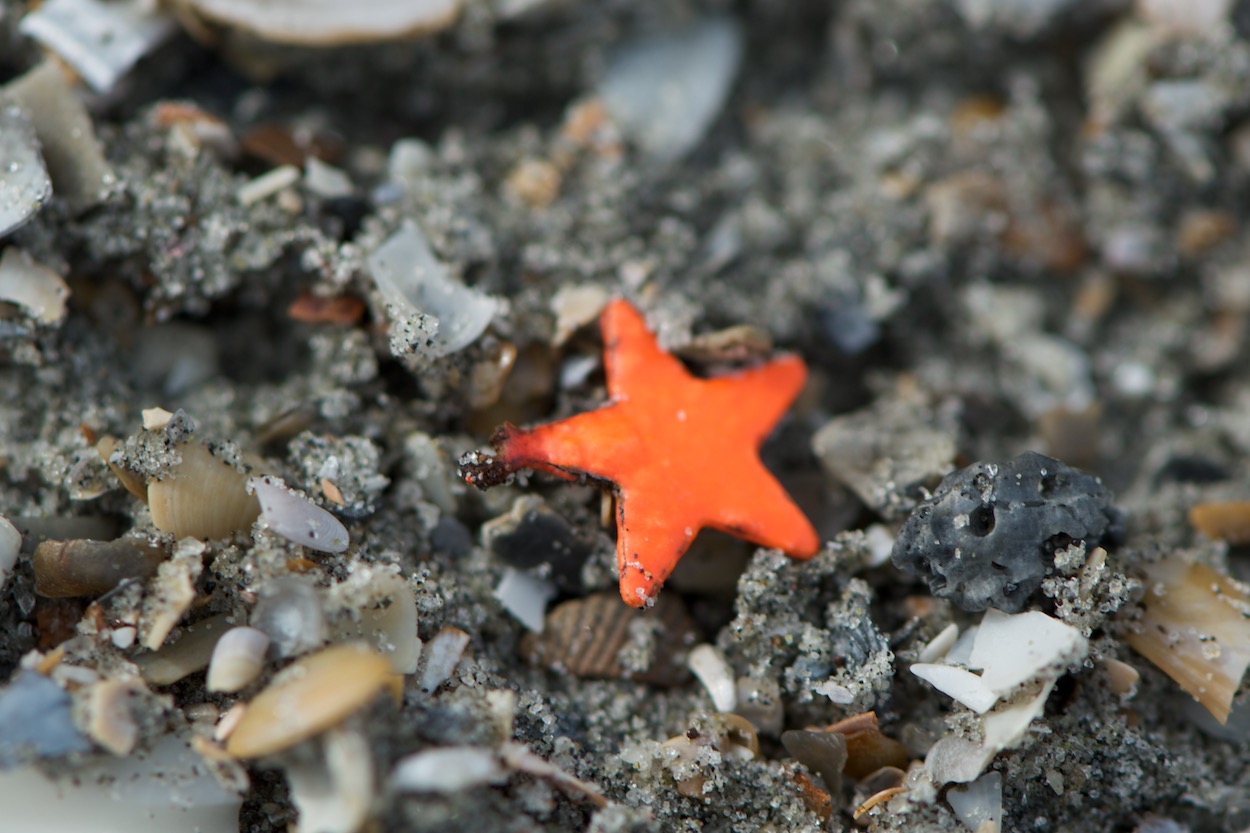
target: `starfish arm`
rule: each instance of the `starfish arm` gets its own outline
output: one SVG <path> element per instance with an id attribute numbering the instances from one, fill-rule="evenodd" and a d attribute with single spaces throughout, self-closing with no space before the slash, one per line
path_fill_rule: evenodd
<path id="1" fill-rule="evenodd" d="M 782 356 L 762 366 L 739 373 L 710 380 L 705 384 L 716 387 L 718 396 L 723 399 L 723 406 L 719 409 L 727 432 L 736 433 L 728 423 L 735 421 L 740 422 L 742 435 L 750 436 L 754 441 L 756 450 L 761 445 L 801 391 L 806 382 L 807 372 L 805 363 L 796 356 Z"/>
<path id="2" fill-rule="evenodd" d="M 617 549 L 620 593 L 625 603 L 634 607 L 646 607 L 650 604 L 682 555 L 687 551 L 699 529 L 698 524 L 676 515 L 673 506 L 662 494 L 643 493 L 618 494 L 618 532 Z"/>
<path id="3" fill-rule="evenodd" d="M 523 468 L 539 469 L 570 480 L 585 474 L 611 481 L 628 455 L 638 455 L 637 448 L 641 438 L 637 429 L 621 411 L 609 406 L 530 429 L 511 428 L 497 442 L 497 454 L 512 472 Z"/>
<path id="4" fill-rule="evenodd" d="M 707 520 L 705 525 L 745 539 L 760 546 L 779 549 L 795 558 L 806 559 L 816 554 L 820 547 L 819 536 L 810 522 L 781 485 L 763 465 L 753 461 L 751 465 L 743 468 L 741 483 L 748 483 L 749 487 L 736 494 L 730 489 L 723 490 L 717 500 L 719 505 L 714 517 Z"/>
<path id="5" fill-rule="evenodd" d="M 600 317 L 605 351 L 605 369 L 609 396 L 614 400 L 622 400 L 651 391 L 661 390 L 677 381 L 691 378 L 677 358 L 661 350 L 655 337 L 647 327 L 644 317 L 628 302 L 619 299 L 609 303 Z"/>

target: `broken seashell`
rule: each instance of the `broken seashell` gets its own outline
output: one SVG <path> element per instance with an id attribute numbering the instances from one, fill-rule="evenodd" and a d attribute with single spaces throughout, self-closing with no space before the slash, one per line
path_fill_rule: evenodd
<path id="1" fill-rule="evenodd" d="M 316 735 L 337 724 L 370 702 L 382 689 L 395 686 L 398 680 L 387 660 L 363 644 L 350 643 L 330 647 L 296 661 L 271 684 L 253 699 L 227 741 L 226 750 L 234 757 L 248 759 L 274 754 Z"/>
<path id="2" fill-rule="evenodd" d="M 347 549 L 349 538 L 347 530 L 337 518 L 287 487 L 281 479 L 270 476 L 251 477 L 247 482 L 248 489 L 259 499 L 261 515 L 274 532 L 295 543 L 321 552 L 340 553 Z"/>
<path id="3" fill-rule="evenodd" d="M 99 541 L 88 539 L 61 541 L 51 540 L 40 543 L 36 548 L 32 559 L 35 579 L 35 592 L 41 596 L 55 598 L 102 595 L 112 590 L 121 582 L 128 579 L 146 580 L 157 573 L 159 566 L 168 557 L 165 549 L 142 538 L 127 537 L 111 541 Z"/>
<path id="4" fill-rule="evenodd" d="M 51 195 L 51 185 L 32 126 L 21 108 L 3 102 L 0 106 L 0 146 L 5 148 L 6 164 L 0 167 L 0 238 L 23 225 L 41 209 L 44 203 Z"/>
<path id="5" fill-rule="evenodd" d="M 251 683 L 259 676 L 265 665 L 265 656 L 270 643 L 269 637 L 262 631 L 249 627 L 235 627 L 223 634 L 214 647 L 207 674 L 206 686 L 209 692 L 237 692 Z"/>
<path id="6" fill-rule="evenodd" d="M 424 663 L 420 679 L 420 687 L 423 692 L 430 693 L 435 691 L 445 682 L 449 680 L 470 642 L 470 636 L 459 628 L 448 626 L 439 631 L 423 651 Z"/>
<path id="7" fill-rule="evenodd" d="M 993 771 L 983 775 L 970 784 L 953 786 L 946 793 L 946 799 L 958 818 L 967 828 L 975 833 L 996 833 L 1000 830 L 1003 816 L 1002 799 L 1002 777 L 999 772 Z"/>
<path id="8" fill-rule="evenodd" d="M 2 590 L 15 567 L 22 542 L 22 536 L 14 525 L 4 516 L 0 514 L 0 590 Z"/>
<path id="9" fill-rule="evenodd" d="M 298 655 L 322 646 L 326 639 L 326 624 L 320 596 L 316 588 L 310 581 L 292 576 L 273 579 L 266 583 L 260 591 L 260 597 L 251 615 L 251 625 L 269 635 L 278 656 L 289 657 Z"/>
<path id="10" fill-rule="evenodd" d="M 508 612 L 530 631 L 541 633 L 545 625 L 545 616 L 547 604 L 557 593 L 556 587 L 549 581 L 529 571 L 519 570 L 513 567 L 507 567 L 493 594 Z"/>
<path id="11" fill-rule="evenodd" d="M 116 437 L 106 436 L 95 439 L 94 433 L 84 425 L 83 430 L 88 442 L 93 444 L 99 456 L 125 489 L 133 495 L 146 502 L 148 498 L 147 493 L 147 484 L 141 475 L 123 467 L 112 461 L 112 455 L 118 450 L 120 443 Z"/>
<path id="12" fill-rule="evenodd" d="M 690 678 L 682 658 L 697 637 L 694 623 L 679 598 L 672 594 L 661 594 L 648 612 L 621 605 L 619 594 L 604 592 L 562 603 L 548 613 L 542 634 L 526 634 L 521 641 L 521 650 L 532 663 L 576 676 L 606 679 L 631 679 L 661 686 L 680 685 Z M 643 657 L 640 661 L 630 655 L 634 648 L 642 649 Z"/>
<path id="13" fill-rule="evenodd" d="M 825 731 L 840 733 L 845 737 L 848 758 L 844 770 L 845 774 L 858 781 L 885 767 L 905 768 L 908 764 L 908 755 L 904 745 L 881 732 L 875 712 L 869 711 L 843 720 L 826 727 Z"/>
<path id="14" fill-rule="evenodd" d="M 141 411 L 143 429 L 147 430 L 158 431 L 164 429 L 174 417 L 174 414 L 160 407 L 152 407 Z"/>
<path id="15" fill-rule="evenodd" d="M 181 462 L 173 467 L 165 477 L 148 482 L 147 496 L 153 524 L 162 531 L 171 533 L 178 538 L 221 539 L 250 528 L 262 510 L 258 498 L 245 490 L 246 476 L 224 461 L 214 456 L 206 445 L 196 442 L 180 445 Z"/>
<path id="16" fill-rule="evenodd" d="M 143 646 L 151 650 L 159 649 L 168 635 L 190 608 L 195 598 L 195 583 L 203 568 L 202 555 L 206 548 L 202 542 L 194 538 L 184 538 L 177 543 L 170 558 L 158 566 L 157 573 L 144 597 L 139 623 L 140 641 Z"/>
<path id="17" fill-rule="evenodd" d="M 1133 625 L 1124 638 L 1128 644 L 1162 670 L 1205 707 L 1222 725 L 1227 721 L 1232 701 L 1250 661 L 1250 597 L 1244 587 L 1206 565 L 1187 562 L 1183 557 L 1173 556 L 1145 567 L 1147 593 L 1142 603 L 1144 610 L 1141 620 Z"/>
<path id="18" fill-rule="evenodd" d="M 484 747 L 459 746 L 428 749 L 408 756 L 398 761 L 390 779 L 393 789 L 418 792 L 451 793 L 486 784 L 498 785 L 507 782 L 507 773 L 498 754 L 493 750 Z"/>
<path id="19" fill-rule="evenodd" d="M 304 758 L 286 763 L 285 769 L 293 803 L 300 814 L 300 828 L 317 833 L 355 833 L 365 827 L 374 794 L 374 770 L 373 757 L 368 740 L 359 731 L 351 731 L 340 727 L 328 730 L 320 740 L 321 754 L 312 759 Z"/>
<path id="20" fill-rule="evenodd" d="M 186 0 L 190 9 L 211 20 L 243 29 L 261 38 L 276 43 L 327 46 L 404 38 L 434 32 L 451 25 L 459 15 L 463 0 L 361 0 L 348 4 L 335 0 Z"/>
<path id="21" fill-rule="evenodd" d="M 55 271 L 40 263 L 23 250 L 8 246 L 0 257 L 0 301 L 16 305 L 41 324 L 57 324 L 64 318 L 70 291 L 64 280 Z"/>
<path id="22" fill-rule="evenodd" d="M 358 570 L 348 581 L 335 586 L 333 591 L 343 609 L 335 638 L 365 641 L 389 659 L 397 674 L 413 674 L 417 670 L 422 647 L 418 632 L 418 612 L 414 592 L 406 580 L 396 573 L 377 570 Z"/>
<path id="23" fill-rule="evenodd" d="M 122 757 L 129 755 L 137 742 L 139 731 L 133 712 L 133 701 L 145 688 L 142 681 L 133 678 L 102 680 L 91 687 L 84 704 L 86 715 L 84 726 L 86 732 L 92 740 L 113 754 Z"/>
<path id="24" fill-rule="evenodd" d="M 819 776 L 830 794 L 841 793 L 842 775 L 847 759 L 846 737 L 839 733 L 807 730 L 791 730 L 782 733 L 781 738 L 782 744 L 790 755 Z"/>
<path id="25" fill-rule="evenodd" d="M 1226 541 L 1235 545 L 1250 543 L 1250 501 L 1226 501 L 1199 504 L 1192 506 L 1189 511 L 1189 521 L 1194 528 L 1209 538 Z"/>
<path id="26" fill-rule="evenodd" d="M 732 670 L 722 654 L 713 646 L 705 643 L 694 647 L 690 652 L 686 664 L 704 686 L 711 698 L 714 706 L 720 712 L 732 712 L 737 704 L 737 692 Z"/>
<path id="27" fill-rule="evenodd" d="M 152 685 L 160 686 L 169 685 L 203 669 L 208 666 L 217 641 L 231 626 L 231 617 L 227 614 L 221 614 L 186 626 L 177 640 L 153 653 L 141 654 L 132 660 L 139 668 L 144 679 Z"/>
<path id="28" fill-rule="evenodd" d="M 512 741 L 502 745 L 500 752 L 505 764 L 517 771 L 550 781 L 572 796 L 586 799 L 601 808 L 608 806 L 608 801 L 596 785 L 571 775 L 559 767 L 535 753 L 522 743 Z"/>
<path id="29" fill-rule="evenodd" d="M 597 319 L 602 310 L 611 299 L 611 295 L 607 289 L 594 284 L 578 285 L 562 284 L 551 299 L 551 308 L 556 317 L 552 344 L 557 347 L 562 346 L 575 331 Z"/>

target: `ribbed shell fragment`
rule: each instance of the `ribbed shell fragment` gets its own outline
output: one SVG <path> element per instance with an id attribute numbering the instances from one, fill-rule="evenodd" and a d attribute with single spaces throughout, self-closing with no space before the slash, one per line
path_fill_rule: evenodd
<path id="1" fill-rule="evenodd" d="M 146 490 L 153 523 L 159 529 L 181 538 L 221 539 L 250 528 L 261 512 L 259 500 L 245 489 L 246 476 L 228 463 L 215 457 L 205 445 L 191 441 L 179 448 L 182 459 L 164 478 L 151 481 Z"/>

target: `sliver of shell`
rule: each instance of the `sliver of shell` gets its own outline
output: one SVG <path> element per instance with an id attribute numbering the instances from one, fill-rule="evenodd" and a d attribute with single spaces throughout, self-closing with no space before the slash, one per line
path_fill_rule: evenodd
<path id="1" fill-rule="evenodd" d="M 317 46 L 326 46 L 400 38 L 433 32 L 448 26 L 458 17 L 463 0 L 358 0 L 349 4 L 338 0 L 184 0 L 185 4 L 206 18 L 243 29 L 271 42 Z"/>
<path id="2" fill-rule="evenodd" d="M 179 447 L 182 460 L 164 478 L 148 482 L 147 495 L 153 524 L 162 531 L 171 533 L 178 538 L 220 539 L 250 528 L 261 512 L 257 497 L 246 492 L 246 476 L 227 463 L 214 456 L 204 444 L 192 442 Z"/>
<path id="3" fill-rule="evenodd" d="M 680 599 L 672 593 L 658 596 L 652 610 L 644 611 L 625 606 L 616 592 L 605 592 L 562 603 L 548 613 L 543 632 L 526 634 L 521 643 L 522 651 L 532 663 L 581 677 L 609 679 L 630 679 L 660 686 L 677 686 L 689 680 L 689 672 L 684 663 L 684 655 L 696 639 L 695 626 Z M 631 668 L 624 655 L 638 633 L 638 627 L 657 629 L 650 636 L 653 648 L 650 662 L 642 669 Z"/>

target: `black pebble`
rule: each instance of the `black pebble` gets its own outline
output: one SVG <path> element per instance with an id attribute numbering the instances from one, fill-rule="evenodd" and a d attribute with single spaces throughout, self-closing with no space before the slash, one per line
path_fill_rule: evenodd
<path id="1" fill-rule="evenodd" d="M 1088 548 L 1118 541 L 1123 535 L 1123 513 L 1112 505 L 1112 495 L 1096 477 L 1034 452 L 1027 452 L 1007 463 L 978 463 L 947 475 L 931 497 L 915 508 L 900 531 L 891 556 L 895 565 L 926 580 L 933 595 L 948 599 L 966 611 L 981 611 L 991 606 L 1010 613 L 1019 612 L 1053 566 L 1055 552 L 1075 542 L 1085 542 Z"/>

